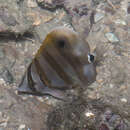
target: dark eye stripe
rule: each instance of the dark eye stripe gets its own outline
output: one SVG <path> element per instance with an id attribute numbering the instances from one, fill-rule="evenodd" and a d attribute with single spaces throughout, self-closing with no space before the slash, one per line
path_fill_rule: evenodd
<path id="1" fill-rule="evenodd" d="M 46 48 L 46 49 L 49 53 L 52 58 L 57 62 L 64 72 L 64 74 L 65 72 L 67 76 L 68 75 L 71 80 L 74 80 L 79 81 L 79 79 L 74 68 L 73 67 L 66 59 L 63 55 L 60 54 L 64 52 L 60 52 L 58 48 L 54 46 L 53 45 L 53 50 L 52 52 L 51 48 Z"/>
<path id="2" fill-rule="evenodd" d="M 80 81 L 85 82 L 87 82 L 87 77 L 83 75 L 83 73 L 82 66 L 80 66 L 81 64 L 80 60 L 78 59 L 80 58 L 74 57 L 73 57 L 64 53 L 60 52 L 62 51 L 60 49 L 59 52 L 64 58 L 73 68 L 75 71 L 77 77 L 78 77 L 80 83 L 82 83 Z"/>
<path id="3" fill-rule="evenodd" d="M 34 61 L 38 75 L 39 75 L 40 79 L 45 85 L 49 87 L 49 82 L 48 78 L 47 78 L 45 73 L 44 72 L 44 71 L 41 66 L 38 59 L 36 58 L 35 57 Z"/>
<path id="4" fill-rule="evenodd" d="M 39 75 L 36 64 L 37 61 L 34 62 L 33 60 L 31 67 L 31 76 L 34 83 L 38 85 L 36 86 L 41 86 L 45 85 L 45 82 L 42 81 Z"/>
<path id="5" fill-rule="evenodd" d="M 49 86 L 57 87 L 61 88 L 61 86 L 66 86 L 67 85 L 63 79 L 59 76 L 55 69 L 53 69 L 51 65 L 50 66 L 50 62 L 49 64 L 45 57 L 45 55 L 40 55 L 40 56 L 36 58 L 38 59 L 40 66 L 41 64 L 41 67 L 44 72 L 44 74 L 48 80 L 49 84 L 48 82 Z"/>
<path id="6" fill-rule="evenodd" d="M 44 55 L 45 58 L 49 64 L 57 73 L 60 77 L 61 78 L 68 84 L 72 84 L 72 81 L 71 81 L 69 76 L 65 73 L 63 69 L 56 61 L 47 51 L 43 51 L 45 52 Z"/>

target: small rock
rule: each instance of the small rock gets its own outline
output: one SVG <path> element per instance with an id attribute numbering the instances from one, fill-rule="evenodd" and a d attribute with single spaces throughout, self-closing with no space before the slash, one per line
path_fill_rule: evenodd
<path id="1" fill-rule="evenodd" d="M 13 77 L 13 76 L 9 70 L 6 70 L 4 74 L 3 75 L 4 80 L 10 84 L 13 83 L 14 78 Z"/>
<path id="2" fill-rule="evenodd" d="M 1 74 L 5 71 L 5 67 L 4 69 L 3 65 L 0 64 L 0 74 Z"/>
<path id="3" fill-rule="evenodd" d="M 6 25 L 10 26 L 14 26 L 18 23 L 17 22 L 14 16 L 10 14 L 10 13 L 7 8 L 0 8 L 0 18 Z"/>
<path id="4" fill-rule="evenodd" d="M 124 120 L 120 117 L 120 115 L 113 114 L 111 118 L 108 123 L 109 125 L 115 128 L 116 125 L 117 127 L 120 123 L 121 122 Z M 117 130 L 117 129 L 116 128 L 116 130 Z"/>
<path id="5" fill-rule="evenodd" d="M 91 112 L 86 112 L 85 115 L 86 117 L 93 118 L 95 115 Z"/>
<path id="6" fill-rule="evenodd" d="M 111 84 L 109 85 L 111 89 L 114 88 L 114 84 Z"/>
<path id="7" fill-rule="evenodd" d="M 121 116 L 114 113 L 109 109 L 107 109 L 104 114 L 103 114 L 101 118 L 102 118 L 101 121 L 100 125 L 99 126 L 99 130 L 127 130 L 128 127 L 129 129 L 127 121 L 125 121 L 125 120 L 121 118 Z"/>
<path id="8" fill-rule="evenodd" d="M 0 122 L 3 117 L 2 118 L 3 115 L 1 111 L 0 114 Z"/>
<path id="9" fill-rule="evenodd" d="M 0 123 L 0 127 L 6 127 L 7 126 L 7 122 L 2 121 L 4 122 Z"/>
<path id="10" fill-rule="evenodd" d="M 74 7 L 73 11 L 80 16 L 87 15 L 88 13 L 88 9 L 86 5 L 82 5 Z"/>
<path id="11" fill-rule="evenodd" d="M 40 2 L 38 3 L 45 1 L 43 0 L 37 0 L 37 2 Z"/>
<path id="12" fill-rule="evenodd" d="M 0 130 L 4 130 L 4 128 L 0 128 Z"/>
<path id="13" fill-rule="evenodd" d="M 112 115 L 113 114 L 111 110 L 107 110 L 104 114 L 104 117 L 106 121 L 109 121 L 111 119 Z"/>
<path id="14" fill-rule="evenodd" d="M 32 0 L 28 0 L 28 7 L 35 8 L 33 7 L 37 7 L 37 5 L 36 1 Z"/>
<path id="15" fill-rule="evenodd" d="M 101 20 L 104 16 L 104 14 L 102 13 L 98 13 L 100 12 L 96 13 L 94 17 L 94 21 L 97 22 Z"/>
<path id="16" fill-rule="evenodd" d="M 127 99 L 125 98 L 121 98 L 120 100 L 122 101 L 120 102 L 127 103 Z"/>
<path id="17" fill-rule="evenodd" d="M 37 97 L 37 98 L 40 102 L 44 102 L 44 101 L 43 97 Z"/>
<path id="18" fill-rule="evenodd" d="M 90 91 L 89 89 L 88 94 L 88 99 L 89 97 L 92 101 L 93 100 L 97 99 L 97 95 L 96 92 Z"/>
<path id="19" fill-rule="evenodd" d="M 25 130 L 26 127 L 25 124 L 21 124 L 18 129 L 19 130 Z"/>
<path id="20" fill-rule="evenodd" d="M 119 40 L 115 35 L 114 33 L 110 32 L 109 32 L 105 34 L 106 37 L 109 41 L 114 43 L 115 42 L 119 42 Z"/>
<path id="21" fill-rule="evenodd" d="M 4 58 L 4 56 L 5 56 L 2 48 L 0 48 L 0 58 Z"/>
<path id="22" fill-rule="evenodd" d="M 121 92 L 126 90 L 127 88 L 127 86 L 123 85 L 121 85 L 119 89 L 120 89 Z"/>
<path id="23" fill-rule="evenodd" d="M 115 21 L 115 25 L 116 24 L 126 25 L 126 22 L 124 20 L 118 19 Z"/>
<path id="24" fill-rule="evenodd" d="M 109 130 L 108 126 L 106 124 L 102 123 L 99 128 L 99 130 Z"/>
<path id="25" fill-rule="evenodd" d="M 2 78 L 0 78 L 0 84 L 3 84 L 1 85 L 5 84 L 5 80 Z"/>
<path id="26" fill-rule="evenodd" d="M 130 3 L 127 9 L 127 13 L 130 14 Z"/>
<path id="27" fill-rule="evenodd" d="M 115 128 L 115 130 L 126 130 L 126 125 L 122 120 Z"/>
<path id="28" fill-rule="evenodd" d="M 50 0 L 37 0 L 38 5 L 42 7 L 43 8 L 51 10 L 55 10 L 59 5 L 62 5 L 62 1 L 64 0 L 57 0 L 59 1 L 55 0 L 56 1 Z"/>

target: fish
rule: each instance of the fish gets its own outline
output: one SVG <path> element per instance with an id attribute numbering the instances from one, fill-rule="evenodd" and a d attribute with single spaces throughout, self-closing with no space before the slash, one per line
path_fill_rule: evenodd
<path id="1" fill-rule="evenodd" d="M 77 86 L 86 87 L 95 81 L 97 73 L 96 72 L 96 65 L 94 64 L 95 58 L 90 52 L 90 48 L 89 45 L 78 33 L 71 29 L 66 27 L 57 27 L 48 33 L 32 61 L 28 67 L 18 88 L 18 93 L 21 94 L 29 94 L 38 96 L 49 95 L 55 98 L 63 100 L 66 98 L 66 91 L 68 90 L 75 89 Z"/>

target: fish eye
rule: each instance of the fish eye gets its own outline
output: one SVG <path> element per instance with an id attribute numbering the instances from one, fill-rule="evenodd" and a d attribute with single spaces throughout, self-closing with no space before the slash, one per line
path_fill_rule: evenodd
<path id="1" fill-rule="evenodd" d="M 88 54 L 88 59 L 89 63 L 90 63 L 94 62 L 95 58 L 94 55 L 90 54 Z"/>
<path id="2" fill-rule="evenodd" d="M 65 40 L 59 40 L 58 43 L 58 47 L 60 48 L 64 48 L 65 46 Z"/>

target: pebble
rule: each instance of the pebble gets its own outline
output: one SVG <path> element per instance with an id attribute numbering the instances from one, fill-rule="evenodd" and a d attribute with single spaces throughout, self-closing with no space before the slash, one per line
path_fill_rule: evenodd
<path id="1" fill-rule="evenodd" d="M 25 130 L 26 125 L 25 124 L 21 124 L 18 129 L 19 130 Z"/>
<path id="2" fill-rule="evenodd" d="M 127 9 L 127 13 L 130 14 L 130 3 Z"/>
<path id="3" fill-rule="evenodd" d="M 127 25 L 125 21 L 120 19 L 117 19 L 115 22 L 115 24 Z"/>
<path id="4" fill-rule="evenodd" d="M 127 103 L 127 99 L 125 98 L 121 98 L 120 100 L 122 101 L 120 102 Z"/>
<path id="5" fill-rule="evenodd" d="M 115 42 L 119 42 L 119 40 L 114 33 L 110 32 L 109 32 L 105 34 L 106 37 L 109 41 L 114 43 Z"/>
<path id="6" fill-rule="evenodd" d="M 2 122 L 4 123 L 0 123 L 0 127 L 4 127 L 4 129 L 7 125 L 7 122 Z"/>
<path id="7" fill-rule="evenodd" d="M 14 26 L 18 23 L 17 22 L 14 16 L 11 15 L 9 10 L 6 8 L 1 8 L 0 11 L 0 18 L 6 25 L 10 26 Z"/>
<path id="8" fill-rule="evenodd" d="M 0 113 L 0 127 L 4 127 L 4 129 L 7 125 L 7 123 L 9 119 L 10 118 L 5 116 L 7 115 L 4 115 L 1 111 Z"/>
<path id="9" fill-rule="evenodd" d="M 127 86 L 123 85 L 121 85 L 119 89 L 121 92 L 127 90 Z"/>
<path id="10" fill-rule="evenodd" d="M 102 13 L 98 13 L 100 12 L 96 13 L 94 17 L 94 21 L 97 22 L 101 20 L 104 16 L 104 14 Z"/>
<path id="11" fill-rule="evenodd" d="M 88 98 L 90 98 L 92 100 L 99 99 L 100 98 L 98 94 L 97 93 L 92 91 L 88 91 Z"/>
<path id="12" fill-rule="evenodd" d="M 99 128 L 99 130 L 109 130 L 108 126 L 106 124 L 102 123 Z"/>
<path id="13" fill-rule="evenodd" d="M 24 100 L 27 100 L 29 98 L 25 96 L 20 97 Z M 18 93 L 17 94 L 18 96 Z"/>
<path id="14" fill-rule="evenodd" d="M 110 84 L 109 86 L 111 89 L 114 88 L 114 84 Z"/>
<path id="15" fill-rule="evenodd" d="M 0 48 L 0 58 L 4 58 L 4 56 L 5 56 L 2 48 Z"/>
<path id="16" fill-rule="evenodd" d="M 43 0 L 37 0 L 39 3 L 45 1 Z"/>
<path id="17" fill-rule="evenodd" d="M 4 128 L 0 128 L 0 130 L 4 130 Z"/>
<path id="18" fill-rule="evenodd" d="M 4 80 L 10 84 L 13 83 L 14 79 L 13 76 L 9 70 L 7 70 L 3 73 L 2 77 L 3 75 Z"/>
<path id="19" fill-rule="evenodd" d="M 91 112 L 86 112 L 85 115 L 86 117 L 93 118 L 95 115 Z"/>
<path id="20" fill-rule="evenodd" d="M 0 64 L 0 74 L 2 74 L 3 73 L 5 69 L 4 69 L 3 65 Z"/>
<path id="21" fill-rule="evenodd" d="M 6 84 L 5 80 L 2 78 L 0 78 L 0 83 L 1 85 Z"/>
<path id="22" fill-rule="evenodd" d="M 105 111 L 104 116 L 104 120 L 109 121 L 112 117 L 113 114 L 111 110 L 109 109 Z"/>
<path id="23" fill-rule="evenodd" d="M 34 8 L 37 7 L 37 3 L 33 0 L 28 0 L 28 7 Z"/>
<path id="24" fill-rule="evenodd" d="M 44 102 L 44 101 L 43 97 L 37 97 L 37 98 L 40 102 Z"/>

